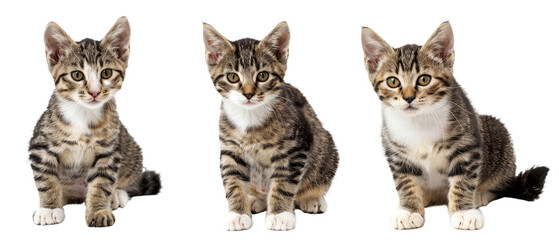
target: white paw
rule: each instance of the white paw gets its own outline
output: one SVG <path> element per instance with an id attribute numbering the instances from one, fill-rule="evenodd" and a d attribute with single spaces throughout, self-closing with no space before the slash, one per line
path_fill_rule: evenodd
<path id="1" fill-rule="evenodd" d="M 466 230 L 477 230 L 483 228 L 484 224 L 484 217 L 479 209 L 469 209 L 471 210 L 460 211 L 453 213 L 450 220 L 453 227 L 457 229 Z"/>
<path id="2" fill-rule="evenodd" d="M 281 212 L 283 213 L 275 214 L 271 214 L 266 217 L 266 227 L 271 230 L 282 230 L 280 231 L 290 230 L 294 228 L 295 226 L 295 217 L 293 213 L 289 212 Z"/>
<path id="3" fill-rule="evenodd" d="M 393 215 L 390 221 L 391 221 L 391 226 L 395 229 L 401 230 L 408 229 L 412 229 L 422 227 L 424 223 L 424 218 L 418 213 L 412 213 L 407 210 L 399 208 Z"/>
<path id="4" fill-rule="evenodd" d="M 35 224 L 40 225 L 49 225 L 61 223 L 64 219 L 65 217 L 64 210 L 61 208 L 50 209 L 48 208 L 40 208 L 34 212 L 33 216 L 33 220 Z"/>
<path id="5" fill-rule="evenodd" d="M 316 199 L 312 199 L 301 201 L 298 205 L 301 211 L 305 212 L 306 213 L 311 213 L 315 214 L 319 213 L 323 213 L 325 212 L 327 208 L 327 204 L 323 195 L 320 198 Z"/>
<path id="6" fill-rule="evenodd" d="M 112 209 L 116 209 L 120 207 L 120 208 L 124 208 L 129 200 L 129 197 L 126 191 L 119 189 L 115 189 L 113 192 L 112 197 L 112 201 L 111 205 Z"/>
<path id="7" fill-rule="evenodd" d="M 228 223 L 226 229 L 229 231 L 237 231 L 249 229 L 252 225 L 252 218 L 245 214 L 239 214 L 234 212 L 230 212 L 229 214 L 229 218 Z"/>

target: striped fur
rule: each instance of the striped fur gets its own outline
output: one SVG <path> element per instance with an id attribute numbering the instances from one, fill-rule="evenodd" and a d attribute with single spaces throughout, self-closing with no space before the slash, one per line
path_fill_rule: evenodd
<path id="1" fill-rule="evenodd" d="M 130 196 L 159 193 L 160 184 L 159 176 L 152 172 L 142 172 L 142 156 L 140 148 L 121 123 L 117 114 L 114 96 L 121 87 L 124 80 L 128 57 L 130 28 L 126 17 L 121 17 L 101 42 L 87 39 L 75 43 L 56 23 L 49 23 L 45 32 L 45 40 L 48 65 L 56 86 L 47 108 L 37 123 L 29 147 L 29 157 L 40 199 L 41 210 L 34 214 L 35 223 L 41 225 L 58 223 L 62 220 L 49 221 L 49 209 L 61 209 L 66 204 L 86 202 L 86 222 L 89 226 L 102 227 L 112 225 L 115 220 L 111 208 L 123 207 Z M 74 71 L 81 71 L 85 77 L 78 81 L 71 76 Z M 101 71 L 110 68 L 113 75 L 103 79 Z"/>
<path id="2" fill-rule="evenodd" d="M 382 103 L 383 115 L 382 142 L 400 200 L 401 209 L 392 220 L 393 227 L 402 229 L 422 227 L 425 206 L 448 204 L 452 225 L 459 229 L 478 229 L 483 227 L 483 216 L 477 209 L 497 198 L 507 196 L 530 200 L 536 199 L 541 192 L 548 169 L 544 167 L 529 170 L 519 177 L 515 176 L 515 158 L 511 139 L 504 125 L 497 119 L 490 116 L 477 114 L 459 84 L 455 81 L 452 70 L 454 59 L 453 36 L 450 24 L 446 22 L 441 24 L 424 46 L 408 45 L 394 49 L 369 28 L 363 28 L 362 37 L 366 68 L 373 87 Z M 429 76 L 431 80 L 427 85 L 421 85 L 419 81 L 420 76 Z M 392 78 L 398 79 L 399 85 L 388 85 Z M 420 217 L 411 217 L 418 213 Z"/>
<path id="3" fill-rule="evenodd" d="M 247 38 L 230 42 L 209 25 L 204 23 L 204 38 L 210 75 L 217 90 L 222 96 L 222 113 L 219 121 L 221 148 L 221 173 L 230 210 L 233 214 L 229 224 L 229 230 L 242 230 L 250 227 L 252 214 L 267 210 L 267 227 L 274 230 L 288 230 L 294 227 L 295 221 L 293 214 L 296 206 L 305 212 L 320 213 L 326 210 L 324 195 L 329 188 L 338 164 L 338 154 L 331 135 L 322 126 L 312 108 L 299 90 L 284 81 L 288 53 L 289 31 L 287 24 L 283 21 L 262 41 Z M 228 81 L 227 75 L 231 73 L 237 73 L 241 81 L 235 83 Z M 269 72 L 269 78 L 265 81 L 258 81 L 258 73 L 263 71 Z"/>

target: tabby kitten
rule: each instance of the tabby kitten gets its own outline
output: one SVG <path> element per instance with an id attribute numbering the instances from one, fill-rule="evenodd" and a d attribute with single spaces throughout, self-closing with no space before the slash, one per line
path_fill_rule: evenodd
<path id="1" fill-rule="evenodd" d="M 272 230 L 289 230 L 295 227 L 294 209 L 298 208 L 307 213 L 323 213 L 327 207 L 324 196 L 330 186 L 338 164 L 338 154 L 331 135 L 323 128 L 314 111 L 300 91 L 283 80 L 287 65 L 290 32 L 286 22 L 281 22 L 261 41 L 247 38 L 230 42 L 211 26 L 204 23 L 203 37 L 206 51 L 206 59 L 215 88 L 222 95 L 221 116 L 219 120 L 221 148 L 221 173 L 230 211 L 227 230 L 242 230 L 250 228 L 252 224 L 252 214 L 267 210 L 266 227 Z"/>
<path id="2" fill-rule="evenodd" d="M 362 42 L 365 55 L 365 65 L 374 89 L 382 103 L 383 122 L 382 133 L 382 141 L 400 200 L 400 208 L 391 219 L 391 226 L 397 229 L 420 228 L 424 222 L 424 207 L 433 205 L 448 204 L 452 227 L 473 230 L 482 228 L 484 224 L 484 217 L 478 208 L 496 199 L 503 197 L 512 197 L 532 201 L 537 199 L 542 190 L 548 170 L 546 167 L 535 167 L 515 176 L 515 158 L 512 144 L 509 134 L 503 124 L 497 119 L 491 116 L 477 114 L 460 86 L 453 77 L 454 43 L 453 33 L 449 23 L 444 21 L 429 39 L 424 46 L 408 45 L 395 49 L 389 46 L 382 38 L 369 28 L 364 27 L 362 31 Z"/>
<path id="3" fill-rule="evenodd" d="M 159 175 L 151 171 L 142 172 L 142 156 L 140 148 L 129 134 L 118 118 L 114 96 L 123 84 L 129 53 L 130 27 L 128 20 L 121 16 L 102 41 L 87 39 L 75 43 L 54 21 L 48 24 L 45 33 L 46 57 L 56 88 L 45 111 L 37 123 L 29 148 L 31 166 L 40 198 L 40 207 L 33 215 L 34 222 L 39 225 L 57 224 L 64 220 L 63 205 L 86 202 L 86 223 L 92 227 L 112 226 L 116 220 L 111 209 L 125 206 L 131 196 L 157 194 L 161 188 Z"/>

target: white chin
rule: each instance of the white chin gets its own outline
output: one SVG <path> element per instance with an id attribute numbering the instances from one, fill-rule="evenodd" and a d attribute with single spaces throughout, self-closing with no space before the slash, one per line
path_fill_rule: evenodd
<path id="1" fill-rule="evenodd" d="M 96 109 L 102 107 L 104 105 L 105 101 L 100 101 L 90 102 L 80 101 L 80 104 L 85 107 L 91 109 Z"/>
<path id="2" fill-rule="evenodd" d="M 417 107 L 410 108 L 407 106 L 403 107 L 398 107 L 397 109 L 401 112 L 406 115 L 416 115 L 422 112 L 422 109 L 421 109 Z"/>
<path id="3" fill-rule="evenodd" d="M 255 108 L 261 105 L 261 103 L 259 102 L 257 103 L 242 103 L 238 104 L 245 108 L 250 109 Z"/>

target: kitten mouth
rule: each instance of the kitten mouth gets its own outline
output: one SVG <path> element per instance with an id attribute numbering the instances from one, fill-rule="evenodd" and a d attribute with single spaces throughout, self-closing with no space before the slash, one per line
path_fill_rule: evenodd
<path id="1" fill-rule="evenodd" d="M 95 99 L 95 98 L 86 102 L 88 103 L 86 104 L 92 105 L 96 105 L 102 102 L 98 99 Z"/>
<path id="2" fill-rule="evenodd" d="M 418 108 L 410 105 L 402 110 L 410 112 L 412 112 L 416 110 L 418 110 Z"/>
<path id="3" fill-rule="evenodd" d="M 247 101 L 243 102 L 243 105 L 249 106 L 253 106 L 258 104 L 258 102 L 255 102 L 250 100 L 246 100 Z"/>

